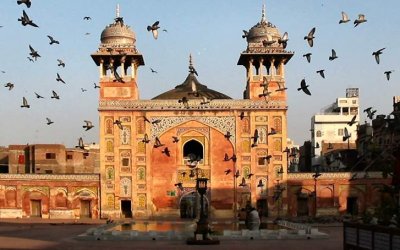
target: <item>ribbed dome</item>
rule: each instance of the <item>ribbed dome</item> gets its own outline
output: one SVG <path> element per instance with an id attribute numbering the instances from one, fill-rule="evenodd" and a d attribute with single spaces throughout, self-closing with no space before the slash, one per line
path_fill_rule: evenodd
<path id="1" fill-rule="evenodd" d="M 115 22 L 109 25 L 102 31 L 101 36 L 101 45 L 105 47 L 133 47 L 136 41 L 135 34 L 129 26 L 125 25 L 122 18 L 121 17 L 117 17 L 116 19 L 115 17 Z"/>
<path id="2" fill-rule="evenodd" d="M 190 72 L 186 79 L 182 84 L 178 85 L 173 89 L 163 93 L 151 99 L 181 99 L 184 97 L 191 99 L 202 99 L 204 95 L 209 99 L 233 99 L 226 95 L 211 89 L 208 89 L 207 86 L 201 84 L 197 79 L 194 73 Z M 192 84 L 194 84 L 199 94 L 198 96 L 193 95 Z"/>
<path id="3" fill-rule="evenodd" d="M 278 29 L 271 23 L 264 20 L 262 20 L 262 21 L 253 26 L 249 31 L 247 37 L 247 42 L 250 43 L 254 43 L 266 41 L 277 41 L 281 36 Z"/>

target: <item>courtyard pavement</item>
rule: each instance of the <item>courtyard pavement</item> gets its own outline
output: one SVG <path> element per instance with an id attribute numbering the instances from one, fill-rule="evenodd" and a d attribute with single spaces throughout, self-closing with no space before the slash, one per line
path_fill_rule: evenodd
<path id="1" fill-rule="evenodd" d="M 0 219 L 0 249 L 94 249 L 98 250 L 103 249 L 156 249 L 160 250 L 171 249 L 205 249 L 209 250 L 218 249 L 227 249 L 231 250 L 242 249 L 250 250 L 259 249 L 266 249 L 271 250 L 280 249 L 333 250 L 343 249 L 343 228 L 341 223 L 323 224 L 312 224 L 320 230 L 330 236 L 326 239 L 308 239 L 301 240 L 297 239 L 283 240 L 221 240 L 220 245 L 199 246 L 195 245 L 186 245 L 186 241 L 178 240 L 133 241 L 135 240 L 117 241 L 79 240 L 77 236 L 84 233 L 89 229 L 106 223 L 105 220 L 94 220 L 90 219 L 74 220 L 61 220 L 39 219 L 29 218 L 31 219 Z"/>

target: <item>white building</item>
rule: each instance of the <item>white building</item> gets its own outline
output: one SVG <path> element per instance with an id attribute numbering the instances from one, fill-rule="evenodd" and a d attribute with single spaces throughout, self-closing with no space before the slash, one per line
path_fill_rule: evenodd
<path id="1" fill-rule="evenodd" d="M 355 143 L 357 134 L 357 128 L 360 119 L 359 102 L 359 88 L 348 88 L 346 91 L 346 98 L 338 97 L 335 103 L 329 105 L 321 110 L 320 113 L 314 115 L 311 120 L 311 138 L 312 146 L 314 147 L 315 157 L 321 156 L 321 150 L 322 144 L 337 143 Z M 351 135 L 348 141 L 344 141 L 345 129 L 347 127 L 348 134 Z M 349 123 L 356 114 L 354 122 L 351 127 Z"/>

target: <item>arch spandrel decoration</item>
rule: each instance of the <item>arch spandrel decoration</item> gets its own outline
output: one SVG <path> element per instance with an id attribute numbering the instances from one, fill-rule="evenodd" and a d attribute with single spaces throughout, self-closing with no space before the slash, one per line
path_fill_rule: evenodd
<path id="1" fill-rule="evenodd" d="M 152 117 L 151 120 L 152 121 L 159 119 L 162 121 L 156 126 L 151 126 L 151 136 L 153 140 L 156 136 L 158 137 L 165 132 L 171 128 L 175 127 L 183 123 L 190 121 L 197 121 L 201 123 L 205 124 L 216 129 L 224 134 L 228 131 L 230 131 L 232 135 L 230 138 L 230 140 L 234 146 L 235 145 L 236 139 L 235 132 L 236 130 L 235 117 L 230 116 L 218 117 L 161 117 Z"/>

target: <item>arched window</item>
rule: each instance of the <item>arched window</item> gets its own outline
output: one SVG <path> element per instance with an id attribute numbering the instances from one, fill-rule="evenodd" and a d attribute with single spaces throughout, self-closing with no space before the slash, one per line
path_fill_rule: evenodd
<path id="1" fill-rule="evenodd" d="M 191 140 L 187 142 L 186 142 L 183 147 L 183 156 L 186 160 L 187 159 L 191 156 L 189 155 L 193 155 L 197 158 L 195 159 L 202 160 L 204 157 L 204 152 L 203 145 L 199 142 L 195 140 Z"/>
<path id="2" fill-rule="evenodd" d="M 316 133 L 316 137 L 321 137 L 322 135 L 322 133 L 319 129 Z"/>

